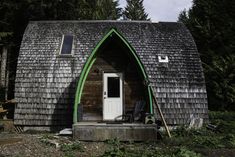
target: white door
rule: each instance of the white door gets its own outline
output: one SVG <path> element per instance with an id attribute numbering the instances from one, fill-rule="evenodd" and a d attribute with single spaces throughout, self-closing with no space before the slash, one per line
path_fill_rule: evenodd
<path id="1" fill-rule="evenodd" d="M 104 82 L 103 89 L 103 120 L 111 120 L 120 119 L 122 114 L 123 114 L 123 80 L 122 73 L 104 73 L 103 76 L 103 84 Z M 117 118 L 118 117 L 120 118 Z"/>

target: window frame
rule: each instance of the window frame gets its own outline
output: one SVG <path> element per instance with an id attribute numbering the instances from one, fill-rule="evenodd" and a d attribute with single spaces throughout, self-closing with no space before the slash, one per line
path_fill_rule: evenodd
<path id="1" fill-rule="evenodd" d="M 61 39 L 61 43 L 60 47 L 59 56 L 73 56 L 74 54 L 74 38 L 75 40 L 74 35 L 70 34 L 63 34 Z M 66 36 L 72 36 L 73 37 L 72 41 L 72 45 L 70 54 L 62 54 L 62 50 L 64 42 L 65 35 Z"/>
<path id="2" fill-rule="evenodd" d="M 169 57 L 166 55 L 158 55 L 158 62 L 161 63 L 168 63 L 169 61 Z"/>

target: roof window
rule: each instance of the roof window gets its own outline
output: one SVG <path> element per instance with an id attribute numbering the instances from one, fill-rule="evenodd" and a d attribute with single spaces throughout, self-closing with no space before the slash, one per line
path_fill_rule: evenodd
<path id="1" fill-rule="evenodd" d="M 169 61 L 168 56 L 166 56 L 160 55 L 162 56 L 158 56 L 158 61 L 162 63 L 168 63 Z"/>
<path id="2" fill-rule="evenodd" d="M 64 35 L 63 37 L 63 41 L 61 50 L 61 54 L 71 54 L 72 52 L 73 40 L 73 36 L 71 35 Z"/>

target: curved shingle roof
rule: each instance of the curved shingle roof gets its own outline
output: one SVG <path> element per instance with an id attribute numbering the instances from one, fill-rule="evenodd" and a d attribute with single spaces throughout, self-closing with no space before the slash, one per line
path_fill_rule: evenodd
<path id="1" fill-rule="evenodd" d="M 173 124 L 187 124 L 191 115 L 207 119 L 207 100 L 205 82 L 200 59 L 193 39 L 190 33 L 182 23 L 168 22 L 161 22 L 157 23 L 136 21 L 128 21 L 124 22 L 120 21 L 31 21 L 28 25 L 25 31 L 20 50 L 18 61 L 15 90 L 15 96 L 18 102 L 15 112 L 15 125 L 67 125 L 71 120 L 72 110 L 77 82 L 82 68 L 90 54 L 96 45 L 111 28 L 116 28 L 130 44 L 135 50 L 144 66 L 160 106 L 168 123 Z M 73 56 L 63 57 L 59 55 L 62 37 L 63 34 L 72 34 L 74 38 Z M 159 56 L 167 56 L 169 61 L 168 63 L 159 62 Z"/>

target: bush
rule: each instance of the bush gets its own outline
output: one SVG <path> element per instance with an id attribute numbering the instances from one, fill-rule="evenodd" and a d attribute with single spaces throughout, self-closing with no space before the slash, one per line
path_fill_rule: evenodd
<path id="1" fill-rule="evenodd" d="M 194 137 L 192 144 L 193 147 L 202 148 L 220 148 L 224 147 L 223 143 L 222 145 L 220 139 L 218 137 L 214 136 L 210 137 L 212 136 L 196 136 L 198 137 Z"/>
<path id="2" fill-rule="evenodd" d="M 209 118 L 211 122 L 213 122 L 217 120 L 230 121 L 234 121 L 235 117 L 235 112 L 228 112 L 214 111 L 210 111 L 209 114 Z"/>
<path id="3" fill-rule="evenodd" d="M 183 147 L 181 148 L 180 148 L 176 151 L 176 155 L 172 156 L 175 157 L 201 157 L 201 155 L 193 151 L 186 149 L 188 148 Z"/>
<path id="4" fill-rule="evenodd" d="M 226 148 L 235 148 L 235 138 L 234 134 L 228 134 L 224 136 L 221 140 L 221 141 L 224 145 Z"/>
<path id="5" fill-rule="evenodd" d="M 111 157 L 113 156 L 118 157 L 122 157 L 126 156 L 126 152 L 124 147 L 123 147 L 118 139 L 113 139 L 105 141 L 109 144 L 109 149 L 105 151 L 105 153 L 101 156 L 106 157 Z"/>
<path id="6" fill-rule="evenodd" d="M 78 140 L 77 142 L 70 144 L 62 144 L 60 148 L 62 150 L 60 151 L 67 152 L 77 150 L 78 150 L 82 151 L 83 149 L 83 147 L 82 147 L 80 142 Z"/>
<path id="7" fill-rule="evenodd" d="M 209 112 L 209 116 L 211 123 L 215 124 L 215 126 L 216 124 L 218 129 L 221 134 L 235 134 L 235 120 L 234 122 L 235 116 L 235 112 Z"/>
<path id="8" fill-rule="evenodd" d="M 83 147 L 82 147 L 80 142 L 78 141 L 75 142 L 71 144 L 62 144 L 60 148 L 60 150 L 64 152 L 66 154 L 63 156 L 68 157 L 75 157 L 76 156 L 74 152 L 76 150 L 83 151 Z"/>

